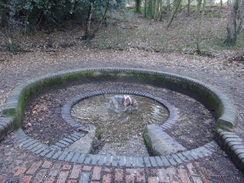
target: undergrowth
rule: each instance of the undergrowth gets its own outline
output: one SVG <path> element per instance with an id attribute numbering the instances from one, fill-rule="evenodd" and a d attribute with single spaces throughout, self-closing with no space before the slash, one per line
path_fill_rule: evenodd
<path id="1" fill-rule="evenodd" d="M 10 41 L 5 42 L 5 45 L 0 45 L 0 49 L 16 53 L 16 45 L 18 45 L 18 50 L 33 51 L 39 48 L 43 51 L 57 51 L 57 49 L 65 49 L 70 46 L 83 46 L 94 49 L 100 49 L 125 50 L 136 49 L 151 52 L 170 53 L 175 52 L 195 54 L 196 48 L 196 39 L 199 20 L 193 11 L 190 17 L 183 12 L 177 15 L 169 29 L 166 29 L 168 16 L 164 15 L 162 21 L 155 21 L 147 19 L 141 14 L 135 13 L 131 11 L 126 12 L 114 12 L 113 14 L 109 14 L 106 23 L 99 31 L 93 40 L 86 41 L 82 41 L 79 39 L 82 35 L 84 31 L 84 27 L 76 23 L 69 23 L 63 25 L 62 29 L 38 30 L 31 35 L 21 35 L 21 30 L 12 33 L 14 39 L 14 43 Z M 201 48 L 201 52 L 200 56 L 206 56 L 207 54 L 216 50 L 240 50 L 244 48 L 244 31 L 241 32 L 235 46 L 229 47 L 223 44 L 227 36 L 226 27 L 227 22 L 226 15 L 227 10 L 225 11 L 221 10 L 221 14 L 207 14 L 204 18 L 201 31 L 201 39 L 200 44 Z M 8 40 L 8 35 L 2 39 L 4 40 Z"/>
<path id="2" fill-rule="evenodd" d="M 166 30 L 167 21 L 166 19 L 161 22 L 150 21 L 137 14 L 132 16 L 130 14 L 129 21 L 125 14 L 119 16 L 125 16 L 125 22 L 122 17 L 112 20 L 106 29 L 101 30 L 98 36 L 88 44 L 93 48 L 102 49 L 129 50 L 128 49 L 134 48 L 147 51 L 164 52 L 162 53 L 175 52 L 185 52 L 185 50 L 192 52 L 196 50 L 196 35 L 199 19 L 195 17 L 189 17 L 178 15 L 174 21 L 171 28 Z M 212 17 L 206 16 L 203 22 L 203 26 L 201 30 L 201 40 L 200 45 L 203 53 L 211 52 L 215 50 L 234 49 L 244 48 L 244 33 L 241 33 L 238 37 L 236 45 L 232 47 L 228 47 L 223 44 L 227 36 L 226 29 L 226 18 L 213 15 Z"/>

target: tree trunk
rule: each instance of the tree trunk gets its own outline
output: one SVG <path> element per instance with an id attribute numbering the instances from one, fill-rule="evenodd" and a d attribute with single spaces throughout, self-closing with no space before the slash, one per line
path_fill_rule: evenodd
<path id="1" fill-rule="evenodd" d="M 173 21 L 174 18 L 179 9 L 181 4 L 181 0 L 174 0 L 177 1 L 175 5 L 176 6 L 174 11 L 172 15 L 171 16 L 169 23 L 168 21 L 167 29 L 168 29 Z"/>
<path id="2" fill-rule="evenodd" d="M 101 20 L 99 24 L 93 32 L 92 33 L 91 27 L 92 11 L 93 6 L 91 3 L 88 9 L 88 14 L 86 22 L 86 26 L 85 35 L 81 38 L 84 40 L 90 40 L 94 38 L 95 36 L 95 35 L 100 28 L 105 19 L 106 19 L 108 10 L 108 5 L 106 8 L 104 12 Z"/>
<path id="3" fill-rule="evenodd" d="M 171 7 L 171 5 L 170 0 L 167 0 L 167 11 L 169 14 Z"/>
<path id="4" fill-rule="evenodd" d="M 228 46 L 235 45 L 237 37 L 237 31 L 236 24 L 237 26 L 236 20 L 237 22 L 237 16 L 238 10 L 239 0 L 235 0 L 232 6 L 230 14 L 228 19 L 227 26 L 227 38 L 225 42 L 225 44 L 230 45 Z"/>
<path id="5" fill-rule="evenodd" d="M 144 17 L 147 17 L 147 0 L 145 0 L 144 5 Z"/>
<path id="6" fill-rule="evenodd" d="M 149 18 L 153 18 L 153 0 L 147 0 L 147 15 Z"/>
<path id="7" fill-rule="evenodd" d="M 86 39 L 84 40 L 90 39 L 91 35 L 91 26 L 92 12 L 92 4 L 90 4 L 88 8 L 87 17 L 86 23 L 85 34 L 83 38 L 84 39 Z"/>
<path id="8" fill-rule="evenodd" d="M 197 12 L 200 12 L 201 7 L 202 3 L 202 0 L 197 0 Z"/>
<path id="9" fill-rule="evenodd" d="M 162 8 L 163 4 L 162 0 L 159 0 L 159 10 L 158 15 L 159 21 L 162 21 Z"/>
<path id="10" fill-rule="evenodd" d="M 161 19 L 161 14 L 162 8 L 161 10 L 162 4 L 162 0 L 154 0 L 154 20 L 156 21 Z"/>
<path id="11" fill-rule="evenodd" d="M 191 0 L 188 0 L 187 9 L 187 15 L 190 16 L 190 8 Z"/>
<path id="12" fill-rule="evenodd" d="M 196 38 L 196 45 L 197 49 L 196 50 L 198 54 L 201 54 L 202 53 L 200 45 L 201 40 L 201 36 L 202 22 L 204 17 L 205 11 L 206 0 L 203 0 L 202 5 L 202 12 L 198 28 Z M 200 8 L 198 13 L 199 13 L 200 16 Z"/>
<path id="13" fill-rule="evenodd" d="M 107 17 L 108 7 L 105 9 L 105 11 L 101 20 L 98 26 L 93 32 L 90 37 L 92 40 L 94 38 L 96 33 L 100 28 L 102 24 L 106 18 Z"/>
<path id="14" fill-rule="evenodd" d="M 7 8 L 4 6 L 0 6 L 1 12 L 2 17 L 1 22 L 2 27 L 7 26 L 8 22 L 7 21 Z M 8 1 L 9 0 L 3 0 L 3 4 L 6 5 L 7 5 Z"/>
<path id="15" fill-rule="evenodd" d="M 238 13 L 239 24 L 237 28 L 237 35 L 240 34 L 242 27 L 244 16 L 244 12 L 243 14 L 244 8 L 244 1 L 243 0 L 239 0 Z"/>
<path id="16" fill-rule="evenodd" d="M 140 13 L 141 12 L 140 8 L 141 10 L 141 0 L 135 0 L 135 11 L 136 13 Z"/>
<path id="17" fill-rule="evenodd" d="M 153 6 L 154 8 L 153 17 L 155 21 L 156 21 L 158 17 L 157 18 L 158 12 L 157 14 L 158 8 L 158 0 L 154 0 Z"/>

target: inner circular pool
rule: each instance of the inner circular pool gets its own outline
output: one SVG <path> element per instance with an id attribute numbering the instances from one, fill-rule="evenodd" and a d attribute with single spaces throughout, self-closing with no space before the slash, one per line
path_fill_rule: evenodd
<path id="1" fill-rule="evenodd" d="M 113 103 L 111 104 L 112 99 L 121 97 L 123 99 L 124 94 L 105 94 L 84 99 L 80 101 L 73 106 L 71 110 L 71 115 L 74 120 L 83 125 L 94 125 L 98 129 L 100 136 L 100 143 L 104 147 L 100 148 L 100 153 L 109 153 L 104 149 L 109 149 L 115 151 L 117 155 L 122 154 L 124 155 L 124 151 L 129 148 L 135 148 L 136 150 L 145 151 L 141 149 L 144 144 L 143 135 L 143 131 L 147 125 L 152 124 L 162 125 L 169 117 L 169 112 L 167 108 L 162 104 L 155 100 L 146 97 L 135 95 L 129 95 L 132 99 L 136 101 L 136 105 L 132 105 L 124 106 L 122 101 L 119 101 L 118 104 L 119 109 L 115 110 L 115 107 Z"/>

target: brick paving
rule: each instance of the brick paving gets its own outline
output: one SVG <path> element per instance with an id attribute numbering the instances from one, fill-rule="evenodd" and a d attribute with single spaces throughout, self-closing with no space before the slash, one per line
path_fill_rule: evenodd
<path id="1" fill-rule="evenodd" d="M 183 162 L 178 165 L 164 167 L 160 166 L 150 167 L 116 166 L 108 165 L 104 164 L 100 166 L 97 164 L 93 164 L 75 163 L 51 159 L 46 157 L 42 157 L 32 152 L 25 148 L 21 147 L 21 144 L 15 141 L 13 137 L 16 137 L 16 132 L 13 132 L 6 137 L 0 144 L 0 168 L 0 183 L 15 182 L 27 183 L 31 182 L 36 183 L 40 182 L 49 183 L 72 183 L 76 182 L 81 183 L 85 183 L 90 182 L 95 183 L 102 182 L 106 183 L 133 182 L 144 182 L 153 183 L 157 182 L 168 183 L 174 182 L 178 183 L 200 183 L 223 182 L 234 182 L 232 183 L 244 182 L 243 174 L 237 170 L 230 160 L 226 157 L 223 151 L 219 150 L 212 155 L 185 163 Z"/>

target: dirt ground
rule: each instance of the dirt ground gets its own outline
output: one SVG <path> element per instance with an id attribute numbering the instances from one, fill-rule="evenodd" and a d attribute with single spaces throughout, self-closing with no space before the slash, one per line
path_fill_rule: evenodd
<path id="1" fill-rule="evenodd" d="M 101 29 L 93 41 L 87 42 L 78 40 L 82 33 L 80 25 L 68 24 L 59 29 L 59 28 L 42 29 L 30 35 L 26 35 L 22 33 L 22 28 L 18 27 L 10 33 L 9 29 L 0 28 L 0 111 L 2 108 L 5 100 L 12 89 L 19 84 L 27 80 L 43 75 L 60 71 L 65 71 L 79 68 L 110 67 L 139 68 L 168 72 L 179 74 L 196 79 L 209 84 L 226 94 L 232 101 L 237 108 L 238 116 L 238 124 L 235 130 L 244 140 L 244 62 L 243 58 L 244 48 L 242 38 L 234 49 L 220 48 L 219 43 L 224 38 L 226 21 L 225 16 L 220 19 L 211 16 L 206 22 L 203 33 L 203 39 L 202 43 L 204 50 L 212 56 L 200 56 L 195 54 L 194 35 L 193 26 L 195 25 L 192 19 L 184 19 L 184 22 L 180 16 L 175 20 L 171 28 L 167 31 L 163 28 L 166 22 L 154 22 L 140 18 L 133 19 L 130 15 L 128 19 L 118 16 L 117 18 L 113 18 L 107 28 Z M 17 48 L 15 54 L 9 52 L 5 42 L 11 37 Z M 211 161 L 215 170 L 221 170 L 221 158 L 215 161 Z M 218 156 L 226 158 L 225 154 L 218 154 Z M 57 100 L 56 106 L 61 105 Z M 207 168 L 209 162 L 205 162 Z"/>
<path id="2" fill-rule="evenodd" d="M 167 101 L 177 109 L 179 117 L 173 127 L 165 131 L 174 138 L 181 144 L 188 149 L 193 149 L 203 145 L 211 141 L 214 135 L 214 130 L 216 126 L 215 121 L 212 115 L 202 104 L 187 96 L 170 90 L 164 89 L 154 86 L 131 83 L 111 82 L 108 81 L 99 83 L 95 82 L 72 85 L 72 84 L 45 91 L 42 95 L 29 103 L 25 112 L 23 121 L 23 125 L 27 134 L 37 140 L 50 145 L 54 144 L 66 136 L 70 134 L 77 129 L 71 127 L 62 117 L 61 112 L 62 106 L 74 97 L 91 92 L 102 90 L 123 90 L 139 91 L 149 93 L 155 97 L 159 97 Z M 130 123 L 123 124 L 123 127 L 114 125 L 101 129 L 103 131 L 110 131 L 106 128 L 124 129 L 121 131 L 118 129 L 114 135 L 113 140 L 117 139 L 119 134 L 121 137 L 119 139 L 132 137 L 131 130 L 139 127 L 142 131 L 145 127 L 145 123 L 141 128 L 140 124 L 129 127 L 135 122 L 131 121 Z M 106 136 L 107 134 L 102 133 L 101 136 Z M 108 140 L 107 136 L 106 140 Z"/>

